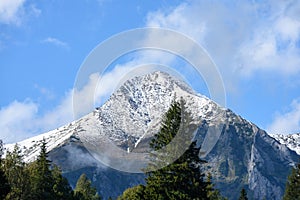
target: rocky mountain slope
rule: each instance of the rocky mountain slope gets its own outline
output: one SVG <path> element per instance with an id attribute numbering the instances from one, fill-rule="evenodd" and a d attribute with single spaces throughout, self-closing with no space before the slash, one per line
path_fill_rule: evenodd
<path id="1" fill-rule="evenodd" d="M 193 122 L 199 127 L 196 134 L 197 143 L 202 146 L 203 151 L 201 155 L 208 163 L 205 170 L 212 172 L 213 179 L 222 194 L 231 199 L 236 199 L 242 187 L 246 187 L 250 196 L 256 199 L 281 199 L 284 191 L 285 181 L 290 169 L 300 158 L 297 154 L 256 126 L 227 109 L 221 107 L 209 99 L 196 93 L 187 85 L 183 82 L 162 72 L 156 72 L 129 80 L 116 91 L 104 105 L 78 120 L 60 128 L 38 136 L 19 142 L 26 156 L 26 161 L 31 161 L 35 159 L 39 151 L 38 144 L 44 137 L 47 141 L 50 158 L 62 168 L 65 175 L 73 185 L 83 171 L 89 176 L 104 198 L 115 197 L 121 194 L 124 189 L 143 182 L 144 174 L 128 172 L 136 172 L 144 165 L 148 148 L 148 142 L 159 129 L 162 116 L 167 110 L 172 100 L 183 97 L 187 103 L 188 111 L 192 114 Z M 5 146 L 10 150 L 14 144 Z"/>
<path id="2" fill-rule="evenodd" d="M 300 155 L 300 133 L 296 133 L 294 134 L 290 134 L 286 135 L 280 134 L 272 134 L 271 136 L 281 143 L 281 144 L 285 144 L 288 148 L 294 151 L 299 155 Z"/>

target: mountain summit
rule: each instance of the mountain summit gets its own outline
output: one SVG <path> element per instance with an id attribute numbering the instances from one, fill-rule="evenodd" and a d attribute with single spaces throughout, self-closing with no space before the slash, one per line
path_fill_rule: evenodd
<path id="1" fill-rule="evenodd" d="M 148 143 L 155 133 L 159 130 L 162 117 L 169 107 L 173 99 L 178 100 L 182 97 L 186 101 L 187 109 L 192 115 L 193 121 L 198 127 L 195 138 L 203 150 L 202 159 L 207 160 L 206 170 L 212 173 L 213 179 L 222 194 L 230 199 L 237 199 L 241 189 L 246 188 L 250 197 L 254 199 L 263 199 L 263 198 L 279 200 L 283 195 L 286 179 L 290 168 L 298 161 L 299 157 L 296 153 L 277 141 L 255 125 L 209 99 L 193 91 L 186 83 L 163 72 L 157 72 L 137 77 L 127 81 L 110 97 L 108 101 L 91 113 L 65 126 L 41 135 L 19 142 L 26 156 L 26 161 L 33 161 L 36 157 L 39 150 L 38 144 L 44 137 L 48 143 L 48 149 L 50 157 L 55 163 L 61 166 L 66 177 L 74 184 L 80 174 L 84 172 L 91 178 L 103 197 L 118 196 L 127 188 L 144 182 L 144 174 L 133 174 L 125 172 L 133 172 L 143 166 L 145 157 L 143 153 L 149 150 Z M 124 169 L 123 172 L 114 169 Z M 13 145 L 7 145 L 8 149 Z"/>

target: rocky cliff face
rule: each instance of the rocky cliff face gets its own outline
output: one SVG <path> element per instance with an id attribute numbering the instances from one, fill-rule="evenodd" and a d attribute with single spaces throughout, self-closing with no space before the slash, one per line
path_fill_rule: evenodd
<path id="1" fill-rule="evenodd" d="M 283 144 L 281 144 L 268 135 L 267 133 L 246 121 L 240 118 L 230 122 L 225 122 L 220 138 L 210 153 L 204 158 L 208 161 L 207 170 L 214 174 L 213 177 L 217 187 L 221 190 L 223 194 L 231 199 L 237 199 L 240 191 L 242 187 L 247 187 L 249 196 L 254 199 L 262 199 L 266 196 L 266 199 L 279 199 L 283 196 L 286 179 L 290 169 L 299 158 L 297 154 L 289 149 Z M 199 144 L 203 140 L 203 136 L 199 134 L 198 138 Z M 206 127 L 202 127 L 202 132 L 205 132 Z"/>
<path id="2" fill-rule="evenodd" d="M 161 118 L 168 108 L 173 99 L 184 98 L 189 111 L 192 115 L 193 122 L 199 126 L 195 138 L 203 150 L 201 157 L 207 160 L 206 170 L 212 172 L 213 179 L 222 194 L 231 199 L 236 199 L 242 187 L 246 187 L 250 196 L 256 199 L 280 199 L 283 194 L 286 178 L 290 169 L 299 158 L 297 154 L 267 134 L 256 126 L 227 109 L 221 107 L 209 99 L 196 93 L 185 83 L 161 72 L 157 72 L 138 77 L 128 81 L 117 90 L 104 105 L 84 117 L 65 126 L 19 143 L 26 155 L 26 161 L 31 161 L 35 159 L 39 151 L 38 142 L 45 138 L 48 143 L 48 148 L 52 160 L 62 167 L 65 175 L 73 185 L 83 171 L 90 177 L 100 193 L 106 198 L 110 196 L 115 197 L 121 194 L 124 189 L 144 182 L 144 174 L 128 173 L 132 168 L 134 164 L 146 158 L 143 153 L 148 151 L 148 142 L 154 134 L 159 130 Z M 126 173 L 111 168 L 106 165 L 122 167 Z M 133 156 L 124 160 L 124 154 Z M 6 145 L 8 149 L 13 145 Z"/>

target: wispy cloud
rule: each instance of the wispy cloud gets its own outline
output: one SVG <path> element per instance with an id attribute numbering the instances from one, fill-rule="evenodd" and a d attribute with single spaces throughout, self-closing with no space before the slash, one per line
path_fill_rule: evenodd
<path id="1" fill-rule="evenodd" d="M 27 98 L 25 101 L 19 101 L 15 100 L 6 106 L 0 109 L 0 139 L 7 143 L 17 142 L 26 138 L 54 129 L 67 123 L 73 121 L 72 102 L 72 93 L 70 90 L 65 96 L 57 106 L 51 110 L 41 115 L 39 108 L 39 104 Z"/>
<path id="2" fill-rule="evenodd" d="M 34 87 L 36 89 L 47 99 L 54 99 L 55 97 L 55 95 L 53 91 L 47 88 L 41 86 L 37 84 L 35 84 Z"/>
<path id="3" fill-rule="evenodd" d="M 31 3 L 27 4 L 26 0 L 1 0 L 0 3 L 0 23 L 5 24 L 11 25 L 11 24 L 15 25 L 19 25 L 23 22 L 26 17 L 31 16 L 37 17 L 41 14 L 41 10 L 36 7 L 36 5 Z"/>
<path id="4" fill-rule="evenodd" d="M 25 0 L 1 0 L 0 3 L 0 22 L 3 23 L 7 24 L 14 23 L 19 23 L 19 13 L 22 9 L 23 3 L 24 5 Z"/>
<path id="5" fill-rule="evenodd" d="M 279 113 L 281 112 L 277 112 L 272 123 L 269 125 L 267 129 L 268 133 L 275 134 L 280 134 L 299 133 L 300 131 L 300 101 L 299 99 L 297 100 L 293 100 L 287 111 L 285 112 Z"/>
<path id="6" fill-rule="evenodd" d="M 41 43 L 45 43 L 52 44 L 56 46 L 61 47 L 67 49 L 69 49 L 69 45 L 67 43 L 60 40 L 56 38 L 52 37 L 48 37 L 41 41 Z"/>
<path id="7" fill-rule="evenodd" d="M 299 55 L 300 49 L 299 45 L 300 33 L 300 18 L 299 14 L 300 8 L 300 1 L 266 1 L 263 3 L 258 3 L 247 1 L 234 1 L 225 3 L 212 1 L 191 1 L 188 3 L 183 3 L 171 11 L 164 11 L 160 10 L 149 14 L 147 20 L 147 25 L 151 26 L 169 28 L 177 30 L 190 36 L 204 46 L 209 52 L 225 76 L 227 75 L 229 79 L 239 74 L 241 78 L 248 77 L 252 77 L 256 72 L 263 73 L 276 73 L 289 76 L 300 73 L 300 59 Z"/>

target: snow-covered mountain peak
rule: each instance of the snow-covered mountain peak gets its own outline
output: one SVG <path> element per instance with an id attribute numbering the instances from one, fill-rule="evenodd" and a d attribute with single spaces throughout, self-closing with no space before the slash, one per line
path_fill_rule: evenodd
<path id="1" fill-rule="evenodd" d="M 142 76 L 138 76 L 126 81 L 117 91 L 113 93 L 107 102 L 100 107 L 95 109 L 93 112 L 67 125 L 49 132 L 28 139 L 17 143 L 22 147 L 23 151 L 26 155 L 26 160 L 31 161 L 35 159 L 39 151 L 39 144 L 44 137 L 48 143 L 48 150 L 50 151 L 76 138 L 84 142 L 91 142 L 96 138 L 107 138 L 118 146 L 130 150 L 136 147 L 141 140 L 151 136 L 158 131 L 161 119 L 163 115 L 167 110 L 174 99 L 178 100 L 182 97 L 186 101 L 188 109 L 192 114 L 196 122 L 204 119 L 208 120 L 212 119 L 221 108 L 215 103 L 206 97 L 195 93 L 192 88 L 183 81 L 164 72 L 158 71 Z M 9 144 L 4 146 L 11 151 L 13 147 L 13 144 Z"/>
<path id="2" fill-rule="evenodd" d="M 157 86 L 153 89 L 159 89 L 158 85 L 162 88 L 172 88 L 176 87 L 173 85 L 176 85 L 187 92 L 192 93 L 190 94 L 195 94 L 195 93 L 191 87 L 178 77 L 172 76 L 168 74 L 165 72 L 160 71 L 156 71 L 142 76 L 137 76 L 131 79 L 126 81 L 122 87 L 132 88 L 133 90 L 136 86 L 140 86 L 146 87 L 150 85 L 155 86 Z M 147 88 L 150 89 L 152 88 Z"/>
<path id="3" fill-rule="evenodd" d="M 186 101 L 188 109 L 194 118 L 195 122 L 198 122 L 204 119 L 208 120 L 214 117 L 215 113 L 221 109 L 216 103 L 204 96 L 196 94 L 190 86 L 189 86 L 183 81 L 164 72 L 157 71 L 152 73 L 141 76 L 138 76 L 126 81 L 117 91 L 112 94 L 108 101 L 95 112 L 95 114 L 98 118 L 101 125 L 100 130 L 97 134 L 101 135 L 105 134 L 109 139 L 117 143 L 118 146 L 122 146 L 130 149 L 136 146 L 141 139 L 151 136 L 158 131 L 163 114 L 167 111 L 171 103 L 174 99 L 178 100 L 182 97 Z M 130 145 L 124 143 L 126 143 L 133 143 Z M 129 142 L 125 140 L 131 140 Z"/>
<path id="4" fill-rule="evenodd" d="M 292 148 L 289 144 L 299 147 L 300 134 L 289 136 L 273 136 L 278 142 L 256 126 L 228 109 L 221 107 L 211 100 L 204 96 L 196 94 L 185 82 L 162 72 L 154 72 L 150 74 L 135 77 L 125 82 L 103 105 L 87 115 L 69 124 L 49 132 L 25 140 L 18 143 L 21 147 L 25 155 L 25 161 L 29 162 L 35 160 L 39 152 L 39 145 L 43 138 L 46 140 L 50 158 L 61 166 L 70 178 L 82 168 L 91 172 L 94 181 L 101 180 L 100 187 L 105 187 L 99 191 L 107 191 L 106 196 L 111 195 L 111 191 L 119 189 L 114 196 L 119 195 L 124 189 L 118 188 L 118 184 L 129 186 L 140 184 L 141 182 L 133 182 L 120 178 L 120 173 L 115 170 L 112 171 L 104 165 L 130 172 L 142 169 L 146 159 L 145 152 L 149 152 L 149 141 L 155 133 L 159 130 L 162 117 L 174 99 L 179 100 L 182 96 L 186 103 L 187 110 L 191 113 L 194 122 L 198 127 L 195 137 L 201 146 L 202 152 L 207 153 L 205 158 L 208 162 L 207 168 L 211 171 L 220 186 L 235 189 L 223 190 L 232 199 L 236 199 L 240 193 L 235 188 L 241 188 L 248 184 L 255 200 L 264 197 L 270 199 L 281 199 L 288 170 L 298 158 L 295 152 L 289 150 L 284 144 Z M 13 144 L 4 146 L 12 151 Z M 113 179 L 105 178 L 108 174 L 112 175 Z M 99 159 L 102 163 L 99 168 Z"/>

